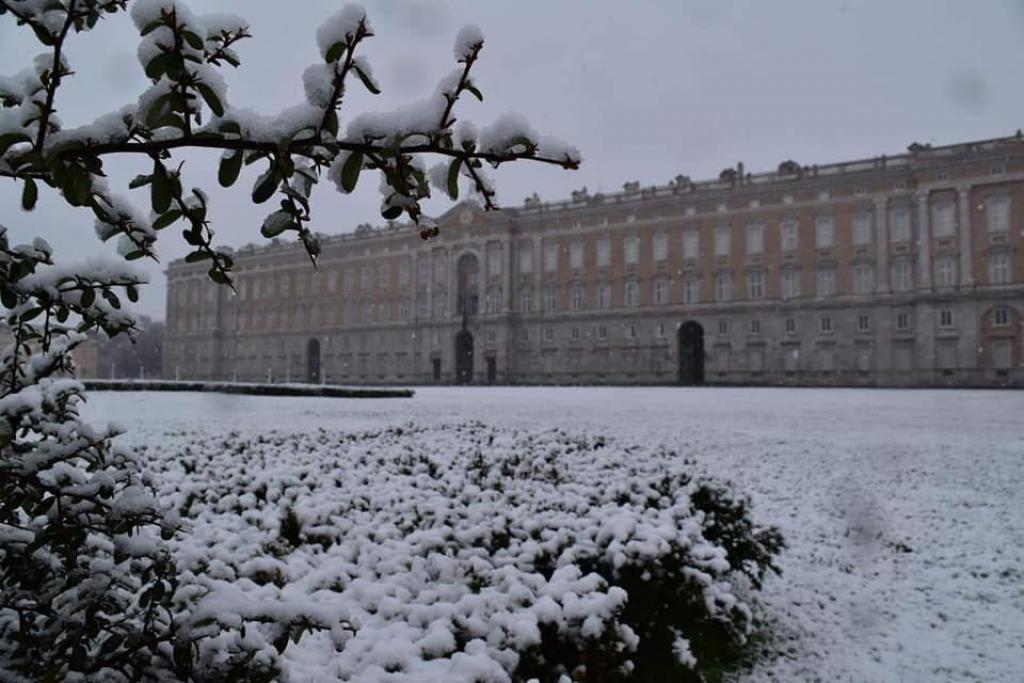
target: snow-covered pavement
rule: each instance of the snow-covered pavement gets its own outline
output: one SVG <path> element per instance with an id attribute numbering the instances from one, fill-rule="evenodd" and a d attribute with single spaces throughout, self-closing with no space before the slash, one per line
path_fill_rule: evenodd
<path id="1" fill-rule="evenodd" d="M 185 432 L 263 431 L 308 432 L 321 428 L 360 431 L 410 423 L 435 426 L 473 421 L 524 429 L 560 427 L 572 432 L 613 437 L 621 444 L 665 444 L 692 458 L 711 475 L 732 480 L 753 497 L 755 520 L 780 526 L 790 546 L 780 559 L 784 575 L 767 579 L 761 614 L 775 622 L 774 631 L 789 640 L 788 653 L 755 669 L 742 680 L 904 683 L 958 681 L 1008 682 L 1021 680 L 1024 641 L 1024 392 L 777 389 L 571 388 L 421 388 L 414 399 L 360 400 L 262 397 L 207 394 L 98 393 L 90 395 L 86 416 L 95 421 L 113 420 L 129 430 L 128 439 L 156 446 Z"/>

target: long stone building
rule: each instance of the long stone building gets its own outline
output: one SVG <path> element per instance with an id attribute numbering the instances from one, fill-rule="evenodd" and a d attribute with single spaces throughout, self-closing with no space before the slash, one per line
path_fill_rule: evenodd
<path id="1" fill-rule="evenodd" d="M 362 227 L 353 233 L 324 238 L 321 265 L 315 272 L 300 246 L 289 242 L 237 250 L 237 295 L 209 281 L 202 266 L 176 261 L 168 269 L 167 328 L 163 364 L 166 378 L 378 384 L 464 383 L 763 384 L 1024 386 L 1024 139 L 1014 137 L 936 147 L 913 144 L 905 154 L 809 167 L 786 161 L 774 172 L 747 174 L 740 163 L 715 180 L 695 182 L 681 175 L 666 186 L 644 188 L 628 182 L 622 192 L 603 195 L 580 190 L 567 201 L 544 203 L 532 197 L 521 207 L 487 214 L 470 202 L 459 203 L 439 219 L 440 237 L 423 242 L 414 226 Z"/>

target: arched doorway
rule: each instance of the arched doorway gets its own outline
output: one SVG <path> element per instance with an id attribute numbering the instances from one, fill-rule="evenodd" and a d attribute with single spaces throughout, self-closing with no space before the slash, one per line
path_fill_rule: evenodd
<path id="1" fill-rule="evenodd" d="M 456 384 L 471 384 L 473 380 L 474 341 L 473 335 L 466 329 L 462 329 L 455 335 L 455 358 Z"/>
<path id="2" fill-rule="evenodd" d="M 479 304 L 479 285 L 480 281 L 479 272 L 480 268 L 478 259 L 473 253 L 466 253 L 459 258 L 456 266 L 457 284 L 456 313 L 461 316 L 473 316 L 478 312 Z"/>
<path id="3" fill-rule="evenodd" d="M 694 386 L 703 385 L 705 381 L 705 373 L 704 362 L 705 356 L 703 327 L 695 321 L 691 320 L 681 324 L 678 332 L 679 350 L 679 384 L 686 386 Z"/>
<path id="4" fill-rule="evenodd" d="M 312 338 L 307 342 L 307 365 L 306 382 L 312 384 L 319 384 L 321 373 L 320 364 L 321 359 L 320 352 L 320 343 L 318 339 Z"/>

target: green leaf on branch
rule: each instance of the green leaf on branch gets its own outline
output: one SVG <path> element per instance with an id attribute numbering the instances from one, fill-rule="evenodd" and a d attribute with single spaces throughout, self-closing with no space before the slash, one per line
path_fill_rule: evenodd
<path id="1" fill-rule="evenodd" d="M 22 196 L 22 206 L 24 210 L 29 211 L 34 209 L 38 196 L 38 186 L 32 178 L 26 178 Z"/>
<path id="2" fill-rule="evenodd" d="M 480 90 L 476 86 L 471 83 L 467 83 L 465 87 L 468 91 L 472 93 L 479 101 L 483 102 L 483 96 Z"/>
<path id="3" fill-rule="evenodd" d="M 182 213 L 179 209 L 172 209 L 162 214 L 152 225 L 154 230 L 160 230 L 167 227 L 179 218 L 181 217 Z"/>
<path id="4" fill-rule="evenodd" d="M 222 272 L 215 266 L 212 266 L 208 272 L 209 277 L 215 282 L 219 284 L 228 284 L 231 282 L 226 275 Z"/>
<path id="5" fill-rule="evenodd" d="M 398 206 L 387 206 L 382 209 L 381 213 L 384 218 L 388 220 L 393 220 L 399 217 L 402 213 L 402 208 Z"/>
<path id="6" fill-rule="evenodd" d="M 82 291 L 80 299 L 80 304 L 83 308 L 87 308 L 92 306 L 95 302 L 95 291 L 91 288 L 88 287 Z"/>
<path id="7" fill-rule="evenodd" d="M 346 160 L 343 166 L 341 174 L 341 186 L 343 191 L 350 194 L 355 188 L 357 184 L 359 176 L 363 166 L 363 156 L 362 152 L 352 152 Z"/>
<path id="8" fill-rule="evenodd" d="M 218 175 L 218 181 L 221 186 L 226 188 L 232 186 L 236 181 L 239 175 L 242 165 L 243 159 L 243 152 L 240 150 L 233 155 L 222 158 L 219 168 Z"/>
<path id="9" fill-rule="evenodd" d="M 19 142 L 30 142 L 31 138 L 26 134 L 18 132 L 13 133 L 6 133 L 0 136 L 0 156 L 4 155 L 10 147 Z"/>
<path id="10" fill-rule="evenodd" d="M 214 114 L 219 117 L 224 115 L 224 108 L 222 103 L 217 95 L 209 85 L 201 83 L 196 83 L 196 87 Z"/>
<path id="11" fill-rule="evenodd" d="M 270 214 L 264 221 L 261 227 L 261 235 L 269 239 L 273 238 L 290 229 L 298 229 L 289 211 L 279 210 Z"/>
<path id="12" fill-rule="evenodd" d="M 136 189 L 144 186 L 149 184 L 152 180 L 152 176 L 143 174 L 140 174 L 133 179 L 129 184 L 129 189 Z"/>
<path id="13" fill-rule="evenodd" d="M 326 63 L 333 63 L 339 61 L 347 46 L 345 42 L 336 42 L 328 50 L 325 56 Z"/>
<path id="14" fill-rule="evenodd" d="M 272 197 L 280 181 L 280 177 L 276 168 L 272 168 L 257 179 L 252 194 L 252 200 L 257 204 L 265 202 Z"/>
<path id="15" fill-rule="evenodd" d="M 381 93 L 381 91 L 373 81 L 371 77 L 360 68 L 358 64 L 352 64 L 355 70 L 358 77 L 359 77 L 363 84 L 371 93 L 376 95 Z"/>
<path id="16" fill-rule="evenodd" d="M 462 164 L 462 158 L 456 158 L 449 166 L 447 178 L 447 192 L 452 200 L 457 200 L 459 192 L 458 181 L 459 172 Z"/>
<path id="17" fill-rule="evenodd" d="M 204 46 L 204 43 L 201 37 L 192 31 L 184 30 L 182 33 L 185 39 L 191 47 L 197 50 L 203 50 Z"/>
<path id="18" fill-rule="evenodd" d="M 163 214 L 169 209 L 172 199 L 172 185 L 162 164 L 157 162 L 154 167 L 154 172 L 152 176 L 151 191 L 151 202 L 153 210 L 159 214 Z"/>
<path id="19" fill-rule="evenodd" d="M 185 260 L 186 263 L 196 263 L 204 260 L 210 257 L 207 251 L 201 250 L 196 250 L 186 255 Z"/>
<path id="20" fill-rule="evenodd" d="M 143 36 L 147 35 L 161 26 L 165 24 L 164 20 L 162 18 L 153 21 L 148 24 L 141 30 L 140 35 Z"/>
<path id="21" fill-rule="evenodd" d="M 145 68 L 145 75 L 152 80 L 158 80 L 163 74 L 167 72 L 171 65 L 174 57 L 173 53 L 167 52 L 162 52 L 148 62 Z"/>
<path id="22" fill-rule="evenodd" d="M 137 287 L 133 285 L 126 285 L 126 293 L 129 300 L 134 303 L 139 300 L 139 295 Z"/>

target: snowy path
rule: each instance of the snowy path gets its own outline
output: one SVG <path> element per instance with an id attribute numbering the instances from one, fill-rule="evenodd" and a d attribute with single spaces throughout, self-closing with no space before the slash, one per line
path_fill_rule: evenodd
<path id="1" fill-rule="evenodd" d="M 86 416 L 95 420 L 113 419 L 130 430 L 132 438 L 156 442 L 171 432 L 196 429 L 211 433 L 231 429 L 310 431 L 320 426 L 357 431 L 411 422 L 436 425 L 474 420 L 513 427 L 562 427 L 636 443 L 665 442 L 693 457 L 712 474 L 734 480 L 754 498 L 756 520 L 780 525 L 790 546 L 782 557 L 783 576 L 769 578 L 763 598 L 767 615 L 776 617 L 778 631 L 792 635 L 791 654 L 764 664 L 744 680 L 894 683 L 973 681 L 992 683 L 1019 681 L 1024 644 L 1024 392 L 772 389 L 420 388 L 412 400 L 291 399 L 203 394 L 92 394 Z"/>

